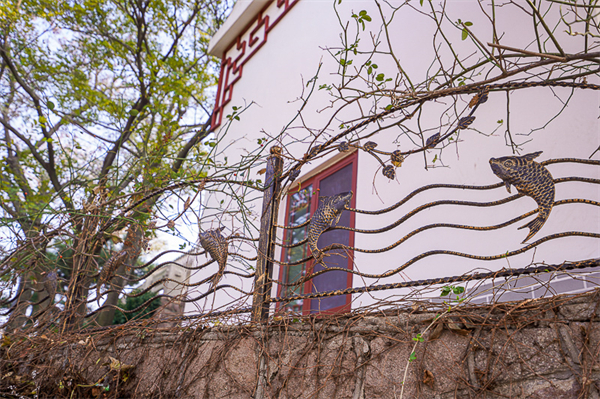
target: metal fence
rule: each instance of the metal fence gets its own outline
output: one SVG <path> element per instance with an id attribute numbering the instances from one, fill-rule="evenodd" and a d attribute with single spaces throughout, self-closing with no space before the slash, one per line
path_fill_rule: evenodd
<path id="1" fill-rule="evenodd" d="M 597 185 L 600 179 L 576 176 L 552 179 L 545 167 L 552 164 L 571 163 L 600 166 L 600 161 L 586 159 L 564 158 L 535 162 L 536 154 L 490 160 L 494 171 L 502 181 L 483 186 L 450 184 L 433 184 L 418 188 L 392 205 L 378 210 L 355 209 L 349 206 L 351 193 L 339 193 L 321 201 L 312 218 L 298 224 L 283 226 L 277 225 L 280 203 L 286 193 L 281 189 L 299 176 L 301 167 L 311 158 L 326 150 L 348 151 L 354 149 L 370 154 L 381 164 L 383 174 L 392 180 L 395 176 L 395 168 L 401 165 L 405 157 L 435 146 L 458 130 L 467 128 L 475 119 L 474 113 L 487 99 L 491 86 L 475 91 L 468 115 L 458 119 L 454 128 L 444 135 L 437 134 L 429 138 L 423 147 L 416 150 L 387 152 L 376 148 L 377 144 L 371 141 L 364 143 L 339 141 L 348 133 L 377 119 L 366 120 L 321 145 L 313 146 L 303 159 L 285 169 L 280 147 L 272 147 L 267 161 L 264 186 L 259 188 L 248 182 L 248 188 L 262 191 L 262 210 L 258 237 L 223 236 L 221 229 L 208 230 L 200 234 L 201 251 L 186 253 L 191 257 L 208 253 L 212 259 L 200 265 L 190 265 L 172 261 L 152 266 L 165 252 L 139 266 L 127 264 L 126 258 L 140 251 L 126 247 L 110 255 L 102 267 L 90 268 L 79 276 L 71 276 L 67 285 L 55 272 L 47 272 L 33 291 L 39 295 L 24 301 L 17 301 L 24 292 L 20 287 L 14 287 L 11 298 L 2 302 L 10 305 L 4 313 L 10 317 L 20 307 L 28 307 L 32 313 L 20 312 L 19 326 L 29 322 L 37 327 L 67 325 L 66 311 L 77 311 L 77 307 L 95 303 L 99 306 L 85 315 L 88 325 L 101 313 L 116 306 L 100 305 L 104 297 L 122 291 L 123 286 L 154 280 L 137 291 L 123 293 L 128 298 L 139 298 L 169 283 L 180 291 L 166 291 L 142 302 L 133 309 L 116 308 L 124 314 L 134 314 L 160 300 L 164 308 L 171 303 L 181 304 L 200 301 L 224 289 L 234 290 L 240 298 L 235 308 L 205 311 L 198 315 L 170 318 L 161 322 L 179 322 L 184 319 L 244 314 L 250 313 L 252 322 L 266 323 L 273 309 L 280 310 L 292 302 L 413 287 L 442 287 L 454 284 L 478 281 L 480 292 L 483 285 L 524 276 L 535 277 L 600 267 L 600 259 L 589 259 L 559 264 L 534 264 L 524 267 L 412 281 L 394 282 L 303 293 L 298 287 L 328 273 L 344 273 L 363 278 L 384 279 L 395 276 L 424 259 L 436 255 L 446 255 L 485 262 L 515 256 L 534 249 L 542 243 L 567 237 L 600 238 L 600 232 L 567 231 L 543 236 L 537 234 L 554 207 L 578 203 L 593 207 L 595 213 L 600 203 L 594 200 L 577 198 L 554 201 L 554 187 L 571 181 Z M 503 253 L 484 256 L 455 251 L 433 249 L 422 253 L 382 273 L 366 273 L 346 268 L 325 266 L 323 259 L 332 254 L 351 257 L 353 253 L 380 254 L 399 248 L 410 238 L 425 231 L 440 228 L 480 231 L 490 231 L 510 226 L 535 214 L 536 218 L 525 226 L 531 230 L 527 238 L 536 238 L 524 246 Z M 389 245 L 375 250 L 337 243 L 318 248 L 320 234 L 333 229 L 345 230 L 360 234 L 382 234 L 390 231 L 424 210 L 446 205 L 461 207 L 491 207 L 512 202 L 524 196 L 530 196 L 539 204 L 538 208 L 496 225 L 485 226 L 445 223 L 436 223 L 420 226 Z M 343 211 L 366 215 L 387 215 L 417 195 L 435 189 L 484 191 L 514 185 L 519 191 L 506 198 L 485 202 L 449 200 L 443 199 L 423 204 L 380 228 L 368 229 L 335 225 Z M 161 192 L 197 185 L 199 191 L 210 185 L 227 184 L 228 180 L 207 178 L 170 186 L 144 196 L 122 211 L 124 216 L 138 205 Z M 201 273 L 216 262 L 219 272 L 206 276 L 196 283 L 167 276 L 156 278 L 169 265 L 176 265 L 187 273 Z M 323 265 L 317 270 L 306 269 L 306 273 L 291 281 L 273 280 L 274 267 L 283 269 L 308 263 Z M 310 254 L 292 262 L 277 258 L 276 251 L 295 249 L 307 245 L 311 250 Z M 256 256 L 248 256 L 241 253 L 228 253 L 231 240 L 242 240 L 255 248 Z M 254 283 L 251 291 L 230 284 L 219 284 L 223 275 L 233 275 Z M 307 237 L 295 242 L 280 242 L 277 238 L 282 231 L 297 231 L 302 228 Z M 233 256 L 255 266 L 244 272 L 231 270 L 226 265 Z M 96 223 L 100 232 L 108 228 L 100 215 L 95 215 L 91 205 L 84 223 Z M 185 291 L 208 283 L 211 287 L 198 295 L 186 295 Z M 61 290 L 61 283 L 66 298 L 63 308 L 55 305 L 55 297 Z M 518 169 L 514 176 L 501 169 L 510 164 Z M 274 282 L 279 289 L 280 296 L 272 297 Z M 575 84 L 555 82 L 558 86 L 580 87 Z M 78 303 L 72 301 L 78 296 L 83 299 Z M 581 287 L 590 288 L 592 280 Z M 394 107 L 383 114 L 394 112 Z"/>

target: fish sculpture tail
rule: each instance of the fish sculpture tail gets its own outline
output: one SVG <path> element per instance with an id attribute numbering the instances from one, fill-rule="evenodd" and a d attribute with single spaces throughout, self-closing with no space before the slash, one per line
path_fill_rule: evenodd
<path id="1" fill-rule="evenodd" d="M 522 244 L 527 242 L 530 238 L 538 232 L 545 223 L 548 217 L 548 212 L 540 212 L 540 214 L 534 219 L 528 223 L 518 228 L 518 229 L 529 228 L 530 232 L 522 242 Z"/>
<path id="2" fill-rule="evenodd" d="M 318 249 L 314 249 L 316 250 L 312 251 L 312 255 L 315 260 L 315 264 L 323 264 L 323 260 L 325 255 L 324 252 Z"/>
<path id="3" fill-rule="evenodd" d="M 227 264 L 228 246 L 227 239 L 222 234 L 224 227 L 218 227 L 220 228 L 205 231 L 200 233 L 199 237 L 201 245 L 205 250 L 218 264 L 218 272 L 210 278 L 209 290 L 213 290 L 222 278 Z"/>
<path id="4" fill-rule="evenodd" d="M 224 272 L 220 271 L 212 277 L 210 282 L 209 285 L 209 291 L 212 291 L 218 284 L 222 278 L 223 277 L 223 273 Z"/>

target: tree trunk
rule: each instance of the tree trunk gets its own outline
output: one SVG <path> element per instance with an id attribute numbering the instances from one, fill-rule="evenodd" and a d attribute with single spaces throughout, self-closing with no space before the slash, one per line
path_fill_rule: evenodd
<path id="1" fill-rule="evenodd" d="M 131 266 L 135 266 L 135 262 L 139 256 L 144 238 L 144 229 L 137 224 L 130 225 L 125 239 L 124 248 L 127 254 L 123 262 L 116 271 L 114 276 L 110 281 L 111 289 L 116 291 L 108 293 L 107 298 L 102 305 L 107 308 L 101 312 L 96 320 L 100 326 L 105 326 L 112 325 L 116 309 L 118 302 L 119 296 L 126 284 L 126 280 L 133 275 Z"/>

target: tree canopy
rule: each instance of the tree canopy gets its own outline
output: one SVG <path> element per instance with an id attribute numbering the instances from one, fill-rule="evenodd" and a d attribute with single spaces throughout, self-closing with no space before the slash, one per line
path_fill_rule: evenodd
<path id="1" fill-rule="evenodd" d="M 155 196 L 139 203 L 124 215 L 122 210 L 155 189 L 175 182 L 197 179 L 206 175 L 207 155 L 201 142 L 210 130 L 211 91 L 216 81 L 217 61 L 206 53 L 209 39 L 223 21 L 228 9 L 227 2 L 196 0 L 115 0 L 65 1 L 26 0 L 2 2 L 0 10 L 0 112 L 1 133 L 0 214 L 2 279 L 19 287 L 10 302 L 12 328 L 22 324 L 28 301 L 34 293 L 42 291 L 52 264 L 47 253 L 58 254 L 57 245 L 67 245 L 71 253 L 65 306 L 77 310 L 67 324 L 78 324 L 85 313 L 88 291 L 94 284 L 112 281 L 113 292 L 109 292 L 106 304 L 116 304 L 119 293 L 146 241 L 153 233 L 147 224 L 161 206 L 161 197 Z M 97 260 L 109 240 L 125 253 L 118 261 L 104 263 L 119 270 L 102 269 Z M 98 317 L 100 325 L 112 322 L 114 307 Z"/>

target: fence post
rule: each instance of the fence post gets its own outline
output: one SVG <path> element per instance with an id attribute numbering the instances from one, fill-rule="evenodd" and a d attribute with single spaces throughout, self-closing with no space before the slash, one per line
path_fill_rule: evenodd
<path id="1" fill-rule="evenodd" d="M 280 199 L 281 182 L 280 178 L 283 168 L 283 161 L 281 155 L 282 148 L 274 145 L 270 150 L 271 155 L 268 157 L 266 170 L 263 199 L 263 204 L 260 229 L 258 255 L 256 269 L 252 309 L 252 322 L 266 322 L 269 314 L 269 302 L 272 283 L 273 263 L 271 260 L 274 256 L 274 243 L 275 223 L 277 219 Z"/>

